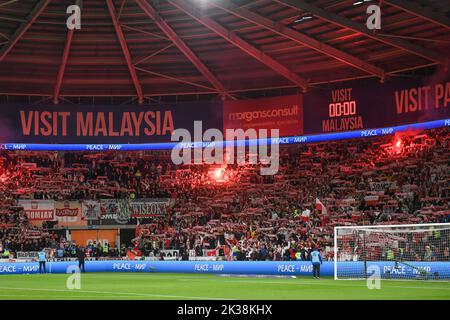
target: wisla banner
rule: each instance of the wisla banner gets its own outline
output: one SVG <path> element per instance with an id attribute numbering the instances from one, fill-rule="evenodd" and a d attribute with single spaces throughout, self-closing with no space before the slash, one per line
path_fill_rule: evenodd
<path id="1" fill-rule="evenodd" d="M 105 199 L 94 201 L 90 201 L 90 208 L 85 208 L 89 211 L 91 207 L 98 211 L 99 215 L 93 215 L 92 219 L 89 220 L 89 225 L 137 225 L 137 219 L 139 219 L 140 223 L 146 223 L 152 221 L 153 218 L 158 217 L 165 217 L 167 213 L 167 207 L 174 204 L 170 199 L 162 198 L 160 199 Z"/>
<path id="2" fill-rule="evenodd" d="M 415 77 L 411 78 L 392 79 L 383 84 L 375 80 L 368 80 L 336 85 L 328 89 L 317 89 L 304 95 L 305 111 L 305 134 L 311 134 L 349 131 L 414 123 L 447 118 L 450 114 L 450 77 L 448 73 L 441 71 L 430 77 L 420 78 Z"/>
<path id="3" fill-rule="evenodd" d="M 205 129 L 222 127 L 222 110 L 220 102 L 209 102 L 207 103 L 187 103 L 168 105 L 124 106 L 52 105 L 25 106 L 17 105 L 1 105 L 0 110 L 0 142 L 35 143 L 135 143 L 164 142 L 170 141 L 172 132 L 179 128 L 193 130 L 194 120 L 202 120 Z"/>

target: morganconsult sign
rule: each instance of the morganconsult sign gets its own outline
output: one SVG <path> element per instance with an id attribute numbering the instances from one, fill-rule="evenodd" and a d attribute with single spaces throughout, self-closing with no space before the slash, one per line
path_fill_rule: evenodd
<path id="1" fill-rule="evenodd" d="M 225 101 L 223 107 L 223 126 L 225 133 L 227 129 L 253 129 L 257 130 L 262 129 L 280 129 L 280 136 L 297 136 L 303 134 L 303 95 L 293 95 L 287 96 L 268 98 L 247 100 Z M 267 134 L 270 135 L 270 130 Z"/>

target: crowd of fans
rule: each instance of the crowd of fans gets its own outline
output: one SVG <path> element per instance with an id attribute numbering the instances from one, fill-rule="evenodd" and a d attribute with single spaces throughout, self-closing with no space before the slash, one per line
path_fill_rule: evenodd
<path id="1" fill-rule="evenodd" d="M 260 176 L 261 165 L 230 165 L 220 167 L 207 165 L 175 166 L 170 159 L 170 152 L 156 151 L 101 153 L 59 152 L 1 152 L 0 157 L 0 255 L 5 251 L 33 251 L 43 247 L 54 248 L 55 255 L 63 251 L 65 256 L 70 256 L 74 244 L 48 229 L 35 227 L 17 205 L 16 199 L 48 199 L 57 200 L 171 198 L 173 203 L 164 217 L 156 217 L 142 225 L 142 232 L 133 244 L 135 251 L 158 256 L 162 249 L 178 249 L 182 257 L 220 254 L 228 259 L 243 260 L 308 260 L 312 247 L 320 247 L 326 259 L 333 260 L 333 227 L 346 225 L 450 222 L 450 129 L 444 128 L 419 133 L 413 132 L 401 135 L 310 144 L 293 145 L 280 148 L 280 170 L 276 176 Z M 429 249 L 435 257 L 448 257 L 448 248 L 430 242 Z M 88 244 L 90 256 L 102 256 L 102 244 Z M 430 254 L 425 247 L 414 253 L 414 259 L 423 259 Z M 123 256 L 124 248 L 109 248 L 108 256 Z M 315 208 L 316 198 L 326 205 L 326 213 Z"/>

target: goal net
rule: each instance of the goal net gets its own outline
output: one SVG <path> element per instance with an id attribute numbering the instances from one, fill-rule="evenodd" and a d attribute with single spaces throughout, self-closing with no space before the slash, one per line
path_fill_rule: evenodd
<path id="1" fill-rule="evenodd" d="M 440 224 L 394 225 L 334 227 L 334 273 L 335 279 L 365 279 L 372 276 L 378 276 L 382 279 L 446 280 L 450 280 L 450 257 L 449 253 L 450 241 L 450 222 Z"/>

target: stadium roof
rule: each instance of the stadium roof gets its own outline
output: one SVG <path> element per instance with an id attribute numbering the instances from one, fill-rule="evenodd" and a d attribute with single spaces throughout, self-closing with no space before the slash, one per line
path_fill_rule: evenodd
<path id="1" fill-rule="evenodd" d="M 330 0 L 77 0 L 82 6 L 81 30 L 68 31 L 66 7 L 74 4 L 75 0 L 0 0 L 0 95 L 40 96 L 59 101 L 66 98 L 91 96 L 100 97 L 118 96 L 140 101 L 165 96 L 208 95 L 238 98 L 248 93 L 287 88 L 293 88 L 299 92 L 326 83 L 370 77 L 385 79 L 395 74 L 437 65 L 447 65 L 450 45 L 449 31 L 450 25 L 448 1 L 415 0 L 382 0 L 382 29 L 374 32 L 366 28 L 367 6 L 381 1 Z"/>

